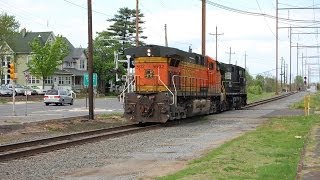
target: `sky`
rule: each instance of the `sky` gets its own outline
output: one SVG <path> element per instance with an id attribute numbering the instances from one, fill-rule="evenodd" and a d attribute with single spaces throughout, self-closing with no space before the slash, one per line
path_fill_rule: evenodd
<path id="1" fill-rule="evenodd" d="M 246 58 L 246 66 L 251 75 L 261 74 L 265 76 L 275 76 L 276 62 L 276 22 L 275 18 L 276 12 L 276 0 L 208 0 L 206 7 L 206 54 L 215 58 L 216 39 L 214 35 L 217 26 L 219 35 L 218 39 L 218 60 L 227 64 L 230 60 L 230 47 L 231 49 L 231 63 L 244 67 Z M 88 38 L 87 34 L 87 0 L 81 0 L 10 0 L 0 0 L 0 12 L 5 12 L 16 17 L 20 24 L 20 28 L 25 28 L 29 31 L 38 32 L 53 31 L 55 35 L 64 35 L 76 47 L 87 47 Z M 144 15 L 144 35 L 148 37 L 144 42 L 148 44 L 165 45 L 164 25 L 167 24 L 168 45 L 172 47 L 187 51 L 190 45 L 195 53 L 201 53 L 201 0 L 139 0 L 139 8 Z M 299 48 L 295 46 L 312 46 L 319 45 L 319 35 L 313 34 L 300 34 L 304 33 L 317 33 L 319 29 L 313 28 L 292 28 L 291 69 L 292 81 L 297 74 L 305 76 L 310 68 L 310 82 L 320 82 L 319 67 L 311 64 L 319 63 L 319 48 Z M 281 9 L 279 13 L 279 45 L 278 66 L 279 75 L 282 59 L 290 74 L 290 49 L 289 26 L 295 27 L 300 26 L 320 26 L 320 9 L 289 10 Z M 113 17 L 121 7 L 135 8 L 136 0 L 92 0 L 93 18 L 93 37 L 96 33 L 107 29 L 110 24 L 107 20 Z M 308 7 L 320 7 L 320 0 L 279 0 L 279 8 Z M 233 9 L 244 11 L 270 15 L 271 16 L 257 16 L 240 13 Z M 301 56 L 308 65 L 302 70 Z M 298 21 L 288 21 L 287 18 L 298 20 L 308 20 L 303 23 Z M 214 2 L 224 6 L 223 8 L 214 6 Z"/>

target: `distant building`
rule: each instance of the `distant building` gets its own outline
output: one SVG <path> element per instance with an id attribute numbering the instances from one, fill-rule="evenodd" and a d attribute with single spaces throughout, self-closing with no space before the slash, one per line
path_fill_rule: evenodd
<path id="1" fill-rule="evenodd" d="M 45 89 L 49 89 L 53 87 L 59 88 L 70 89 L 78 90 L 83 88 L 83 74 L 87 72 L 87 60 L 83 48 L 76 48 L 66 39 L 65 39 L 69 46 L 70 52 L 68 56 L 63 59 L 63 63 L 51 77 L 47 77 L 44 81 L 31 75 L 28 71 L 27 63 L 31 60 L 31 48 L 29 44 L 33 41 L 34 38 L 39 38 L 44 44 L 49 43 L 55 40 L 55 35 L 51 32 L 27 32 L 26 29 L 22 29 L 21 32 L 15 35 L 10 42 L 6 42 L 4 46 L 0 50 L 1 65 L 0 80 L 0 84 L 9 84 L 10 80 L 7 73 L 7 66 L 10 62 L 14 62 L 15 64 L 17 76 L 16 83 L 22 85 L 26 85 L 26 84 L 40 87 L 44 84 Z"/>

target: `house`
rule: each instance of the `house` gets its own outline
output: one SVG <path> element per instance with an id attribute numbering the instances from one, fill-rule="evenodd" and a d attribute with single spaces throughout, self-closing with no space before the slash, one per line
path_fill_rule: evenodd
<path id="1" fill-rule="evenodd" d="M 70 51 L 69 55 L 63 59 L 63 64 L 55 71 L 54 75 L 43 80 L 35 77 L 31 75 L 28 71 L 27 63 L 31 60 L 32 56 L 30 55 L 32 54 L 31 47 L 28 45 L 32 42 L 34 38 L 38 38 L 44 43 L 49 43 L 55 40 L 55 35 L 51 32 L 27 32 L 26 29 L 22 29 L 21 32 L 13 36 L 12 40 L 10 42 L 6 42 L 4 46 L 0 48 L 1 68 L 0 76 L 1 80 L 1 84 L 9 84 L 10 80 L 7 75 L 7 65 L 11 62 L 15 62 L 16 76 L 16 83 L 21 85 L 36 86 L 42 87 L 44 83 L 45 89 L 50 89 L 53 87 L 58 88 L 71 89 L 78 90 L 83 88 L 83 74 L 87 72 L 87 60 L 83 48 L 75 48 L 65 37 L 65 39 L 68 44 Z"/>

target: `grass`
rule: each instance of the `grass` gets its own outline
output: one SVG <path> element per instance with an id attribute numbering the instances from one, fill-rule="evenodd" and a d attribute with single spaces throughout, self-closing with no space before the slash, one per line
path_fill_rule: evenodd
<path id="1" fill-rule="evenodd" d="M 315 94 L 310 94 L 310 108 L 314 110 L 319 111 L 320 109 L 320 94 L 319 92 Z M 293 104 L 292 104 L 291 108 L 299 109 L 303 109 L 304 107 L 304 100 L 301 101 Z"/>
<path id="2" fill-rule="evenodd" d="M 249 132 L 235 139 L 230 141 L 211 151 L 201 158 L 189 162 L 186 168 L 173 174 L 156 179 L 243 179 L 295 179 L 297 167 L 300 159 L 302 150 L 309 139 L 309 136 L 313 127 L 320 126 L 320 120 L 319 115 L 312 115 L 310 116 L 301 116 L 274 118 L 261 125 L 254 131 Z M 316 109 L 320 107 L 320 93 L 311 96 L 311 106 Z M 301 108 L 304 100 L 296 104 L 294 107 Z"/>
<path id="3" fill-rule="evenodd" d="M 275 96 L 275 92 L 267 92 L 269 93 L 264 92 L 263 93 L 259 95 L 253 94 L 248 93 L 247 96 L 247 102 L 250 103 L 261 100 L 269 98 Z"/>
<path id="4" fill-rule="evenodd" d="M 297 166 L 300 159 L 300 154 L 306 142 L 310 129 L 316 124 L 320 122 L 319 117 L 315 116 L 303 117 L 304 116 L 295 117 L 289 117 L 273 119 L 267 122 L 255 131 L 247 133 L 242 136 L 224 144 L 218 148 L 210 152 L 205 156 L 199 159 L 193 161 L 188 164 L 187 168 L 168 176 L 157 178 L 160 179 L 294 179 L 296 175 Z"/>
<path id="5" fill-rule="evenodd" d="M 0 104 L 4 104 L 8 102 L 6 99 L 0 99 Z"/>

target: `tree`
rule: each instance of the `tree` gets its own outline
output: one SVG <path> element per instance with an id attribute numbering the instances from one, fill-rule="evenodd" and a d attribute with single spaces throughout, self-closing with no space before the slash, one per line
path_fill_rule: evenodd
<path id="1" fill-rule="evenodd" d="M 5 41 L 10 41 L 10 40 L 12 36 L 13 35 L 18 32 L 18 30 L 19 26 L 20 26 L 18 21 L 16 21 L 14 16 L 11 16 L 5 13 L 1 13 L 3 14 L 0 14 L 0 46 L 2 46 Z"/>
<path id="2" fill-rule="evenodd" d="M 106 84 L 107 86 L 110 79 L 111 80 L 116 81 L 115 75 L 116 73 L 121 74 L 125 72 L 122 66 L 119 66 L 118 69 L 115 69 L 114 56 L 114 52 L 118 50 L 121 46 L 121 45 L 118 40 L 114 40 L 111 35 L 109 31 L 104 31 L 97 34 L 99 35 L 95 38 L 94 43 L 93 59 L 94 63 L 94 72 L 96 72 L 98 76 L 99 81 L 98 88 L 100 92 L 105 93 L 106 88 Z"/>
<path id="3" fill-rule="evenodd" d="M 251 85 L 253 85 L 254 81 L 252 75 L 250 75 L 249 71 L 246 71 L 245 75 L 246 73 L 246 77 L 247 87 Z"/>
<path id="4" fill-rule="evenodd" d="M 264 76 L 261 75 L 257 75 L 255 79 L 255 85 L 260 86 L 263 91 L 265 90 L 265 81 Z"/>
<path id="5" fill-rule="evenodd" d="M 28 62 L 27 66 L 28 66 L 30 74 L 38 78 L 40 78 L 44 81 L 45 78 L 52 76 L 57 69 L 57 67 L 63 63 L 63 58 L 67 56 L 69 52 L 68 46 L 66 42 L 62 36 L 57 36 L 54 42 L 50 43 L 47 43 L 43 45 L 40 40 L 36 38 L 32 41 L 30 45 L 32 50 L 32 60 Z M 44 82 L 43 84 L 43 89 L 44 87 Z"/>
<path id="6" fill-rule="evenodd" d="M 304 85 L 304 80 L 302 76 L 299 75 L 295 77 L 294 82 L 297 88 L 297 89 L 301 89 Z"/>
<path id="7" fill-rule="evenodd" d="M 113 18 L 107 20 L 110 22 L 114 22 L 113 23 L 108 29 L 109 34 L 110 32 L 110 36 L 118 39 L 122 41 L 121 44 L 122 44 L 121 51 L 122 53 L 125 48 L 135 46 L 135 42 L 136 24 L 136 10 L 134 9 L 130 9 L 126 7 L 119 9 L 118 14 L 115 14 Z M 140 19 L 144 17 L 143 13 L 139 13 L 139 34 L 143 34 L 143 30 L 140 24 L 144 24 L 145 22 Z M 144 36 L 140 36 L 141 39 L 145 39 L 148 37 Z M 140 45 L 145 44 L 141 41 L 138 41 Z"/>
<path id="8" fill-rule="evenodd" d="M 3 14 L 0 14 L 0 57 L 1 63 L 2 65 L 2 60 L 4 59 L 4 55 L 1 52 L 5 51 L 4 48 L 4 43 L 6 42 L 10 42 L 13 35 L 18 32 L 19 25 L 18 21 L 16 21 L 14 16 L 11 16 L 5 13 L 1 13 Z M 1 65 L 0 69 L 0 83 L 1 85 L 3 74 L 3 68 Z"/>

